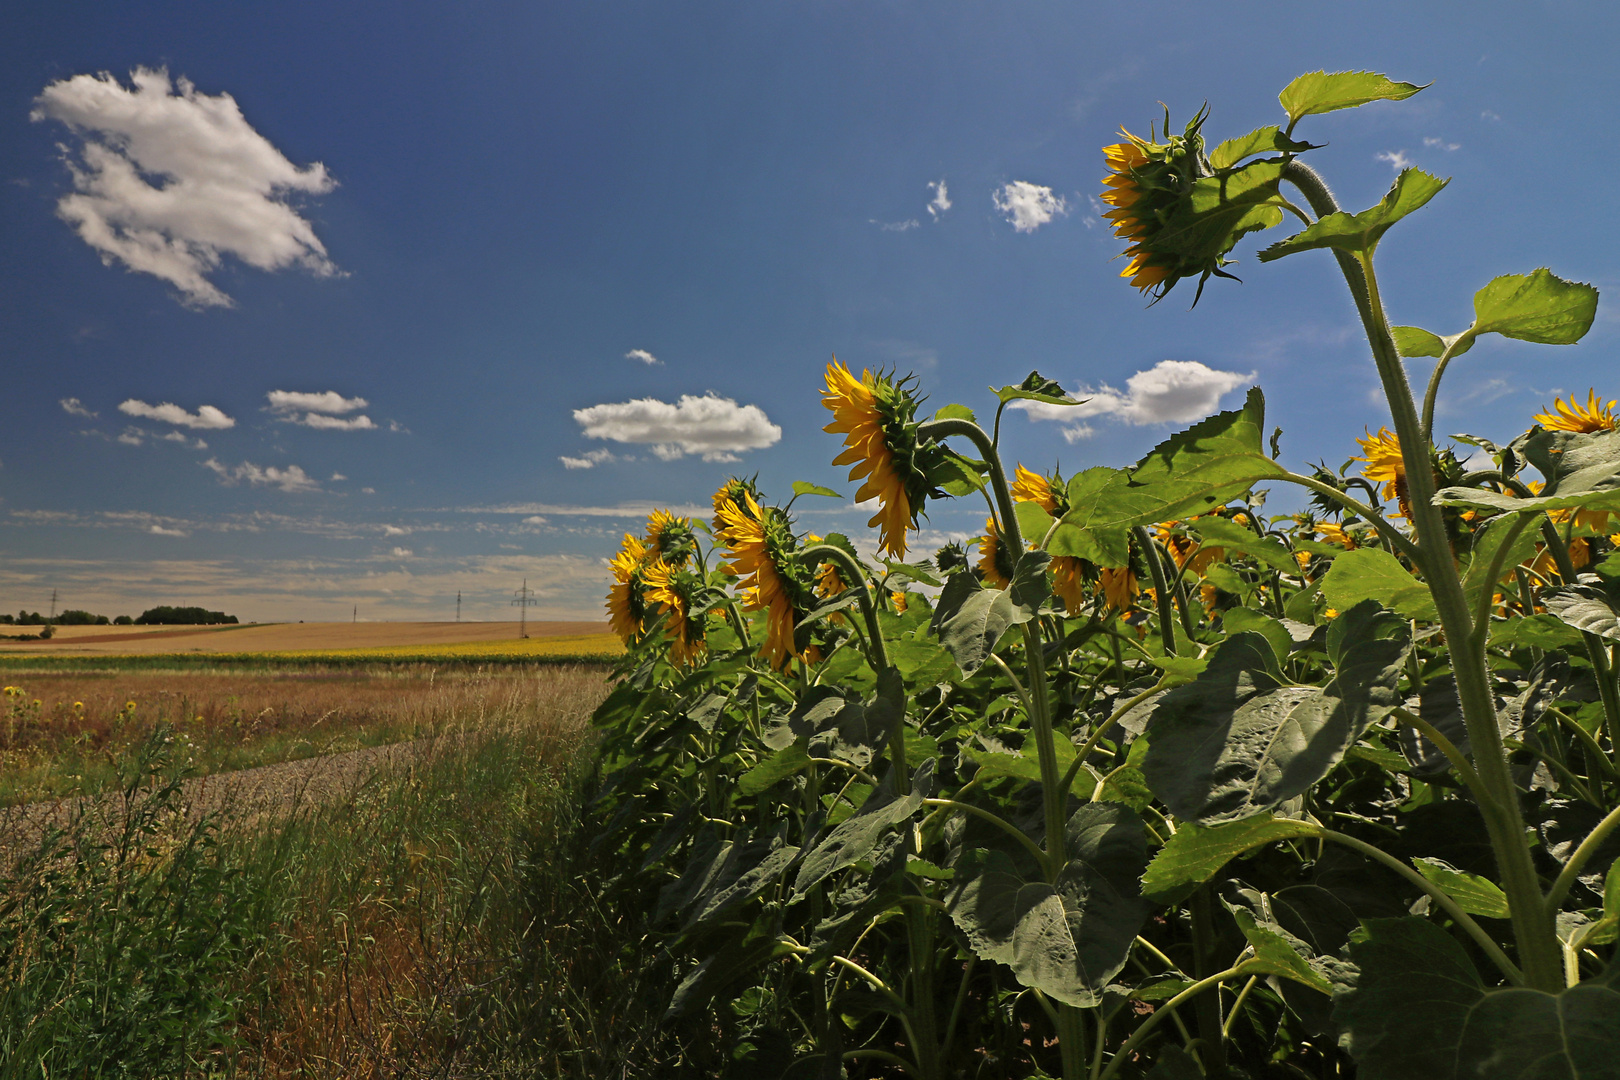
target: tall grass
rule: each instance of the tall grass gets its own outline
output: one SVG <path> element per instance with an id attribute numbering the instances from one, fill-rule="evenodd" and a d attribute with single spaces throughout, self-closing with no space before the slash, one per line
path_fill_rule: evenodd
<path id="1" fill-rule="evenodd" d="M 592 770 L 592 747 L 584 720 L 603 692 L 600 672 L 579 670 L 545 673 L 545 694 L 514 688 L 504 699 L 488 698 L 424 741 L 407 763 L 372 775 L 319 804 L 247 825 L 224 813 L 204 820 L 186 813 L 178 784 L 164 782 L 148 761 L 145 788 L 82 814 L 72 840 L 47 840 L 0 883 L 0 1022 L 12 1041 L 0 1044 L 0 1077 L 233 1075 L 273 1077 L 487 1076 L 594 1077 L 644 1075 L 667 1037 L 642 985 L 659 967 L 643 949 L 634 914 L 613 915 L 600 906 L 579 817 L 581 785 Z"/>

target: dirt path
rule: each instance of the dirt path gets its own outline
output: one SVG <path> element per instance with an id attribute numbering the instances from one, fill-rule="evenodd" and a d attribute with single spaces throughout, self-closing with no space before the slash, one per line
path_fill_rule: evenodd
<path id="1" fill-rule="evenodd" d="M 232 824 L 252 824 L 267 815 L 282 814 L 318 805 L 348 795 L 377 772 L 407 765 L 431 748 L 435 740 L 423 739 L 295 760 L 185 780 L 182 798 L 194 820 L 205 813 L 223 813 Z M 37 845 L 46 828 L 67 826 L 87 800 L 74 798 L 0 808 L 0 863 Z M 117 792 L 100 796 L 103 806 L 116 814 L 119 809 Z"/>

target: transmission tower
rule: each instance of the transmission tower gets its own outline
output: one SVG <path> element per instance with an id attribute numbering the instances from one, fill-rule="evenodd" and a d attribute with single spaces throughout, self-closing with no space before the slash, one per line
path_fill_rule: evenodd
<path id="1" fill-rule="evenodd" d="M 526 625 L 526 615 L 527 607 L 538 603 L 537 599 L 533 598 L 524 578 L 522 587 L 514 592 L 514 597 L 510 604 L 520 607 L 520 638 L 527 638 Z"/>
<path id="2" fill-rule="evenodd" d="M 458 591 L 456 605 L 456 621 L 458 624 L 461 620 L 461 613 L 462 595 L 460 591 Z"/>
<path id="3" fill-rule="evenodd" d="M 58 597 L 58 593 L 56 589 L 53 590 L 50 607 L 50 616 L 49 621 L 54 624 Z"/>

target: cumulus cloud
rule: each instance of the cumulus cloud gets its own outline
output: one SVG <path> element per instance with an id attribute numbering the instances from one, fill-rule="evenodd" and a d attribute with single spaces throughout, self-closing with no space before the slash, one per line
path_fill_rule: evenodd
<path id="1" fill-rule="evenodd" d="M 284 469 L 276 466 L 262 467 L 246 461 L 232 468 L 211 457 L 201 464 L 217 474 L 223 484 L 233 486 L 244 481 L 251 486 L 274 486 L 287 493 L 301 493 L 321 490 L 319 482 L 306 474 L 300 466 L 292 465 Z"/>
<path id="2" fill-rule="evenodd" d="M 318 393 L 274 390 L 266 394 L 270 410 L 277 413 L 293 413 L 306 411 L 334 415 L 342 415 L 367 407 L 368 401 L 361 397 L 347 398 L 332 390 Z"/>
<path id="3" fill-rule="evenodd" d="M 1013 402 L 1036 420 L 1054 420 L 1072 425 L 1063 432 L 1070 443 L 1093 435 L 1090 425 L 1075 422 L 1107 415 L 1131 424 L 1185 423 L 1201 419 L 1217 410 L 1221 396 L 1256 377 L 1254 372 L 1246 374 L 1213 369 L 1199 362 L 1167 360 L 1130 376 L 1123 391 L 1108 386 L 1074 391 L 1073 396 L 1085 399 L 1081 405 L 1061 406 L 1025 401 Z"/>
<path id="4" fill-rule="evenodd" d="M 1012 181 L 993 192 L 993 203 L 1018 232 L 1031 232 L 1052 221 L 1056 215 L 1066 215 L 1068 211 L 1064 198 L 1054 194 L 1051 188 L 1026 181 Z"/>
<path id="5" fill-rule="evenodd" d="M 412 549 L 397 546 L 392 549 L 392 555 L 397 558 L 410 558 L 413 554 Z"/>
<path id="6" fill-rule="evenodd" d="M 229 306 L 234 302 L 208 279 L 226 254 L 267 272 L 298 265 L 324 277 L 336 272 L 312 226 L 286 200 L 295 193 L 322 195 L 337 186 L 321 163 L 298 168 L 247 122 L 230 94 L 206 95 L 184 78 L 172 83 L 166 70 L 135 69 L 130 89 L 109 73 L 77 75 L 48 84 L 34 102 L 31 120 L 59 120 L 82 139 L 78 159 L 66 158 L 75 190 L 59 199 L 56 212 L 110 265 L 115 262 L 172 283 L 188 307 Z"/>
<path id="7" fill-rule="evenodd" d="M 180 529 L 168 528 L 158 524 L 153 524 L 149 526 L 148 532 L 153 535 L 184 538 L 190 535 L 187 531 Z"/>
<path id="8" fill-rule="evenodd" d="M 936 182 L 931 182 L 926 186 L 934 193 L 927 207 L 932 219 L 936 220 L 953 205 L 949 198 L 946 182 L 943 178 Z"/>
<path id="9" fill-rule="evenodd" d="M 1388 163 L 1394 171 L 1399 172 L 1413 166 L 1413 162 L 1403 150 L 1391 152 L 1380 152 L 1375 155 L 1375 160 Z"/>
<path id="10" fill-rule="evenodd" d="M 379 426 L 364 414 L 348 418 L 331 416 L 318 413 L 306 413 L 301 416 L 285 418 L 287 422 L 320 430 L 333 430 L 346 431 L 378 429 Z"/>
<path id="11" fill-rule="evenodd" d="M 216 407 L 209 405 L 201 405 L 195 413 L 190 413 L 176 404 L 165 402 L 155 406 L 136 399 L 128 399 L 118 405 L 119 411 L 127 415 L 144 418 L 193 429 L 204 429 L 221 430 L 235 426 L 235 420 Z"/>
<path id="12" fill-rule="evenodd" d="M 648 351 L 643 349 L 633 349 L 625 354 L 625 358 L 635 360 L 650 366 L 661 364 L 657 357 Z"/>
<path id="13" fill-rule="evenodd" d="M 596 465 L 617 460 L 616 456 L 609 450 L 603 448 L 586 452 L 584 455 L 576 457 L 563 455 L 559 459 L 567 470 L 591 469 Z"/>
<path id="14" fill-rule="evenodd" d="M 67 414 L 93 419 L 98 417 L 98 413 L 88 410 L 77 397 L 67 397 L 58 400 L 61 407 Z"/>
<path id="15" fill-rule="evenodd" d="M 745 405 L 711 394 L 701 396 L 683 395 L 675 404 L 648 397 L 619 403 L 605 403 L 572 412 L 587 437 L 648 446 L 661 460 L 674 460 L 687 454 L 700 455 L 706 461 L 736 461 L 735 452 L 767 447 L 779 441 L 782 432 L 757 405 Z"/>

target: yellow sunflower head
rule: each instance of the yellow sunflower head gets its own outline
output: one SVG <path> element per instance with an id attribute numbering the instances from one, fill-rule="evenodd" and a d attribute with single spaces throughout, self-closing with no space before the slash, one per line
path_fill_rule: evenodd
<path id="1" fill-rule="evenodd" d="M 1314 530 L 1322 536 L 1324 540 L 1348 550 L 1355 550 L 1359 545 L 1354 534 L 1349 532 L 1340 524 L 1324 522 L 1313 525 Z"/>
<path id="2" fill-rule="evenodd" d="M 1155 529 L 1156 537 L 1169 553 L 1178 569 L 1190 569 L 1196 576 L 1202 576 L 1210 565 L 1224 558 L 1224 548 L 1200 544 L 1197 539 L 1177 531 L 1178 520 L 1156 524 Z"/>
<path id="3" fill-rule="evenodd" d="M 1201 127 L 1208 114 L 1207 107 L 1194 116 L 1181 135 L 1170 135 L 1168 112 L 1165 117 L 1164 142 L 1157 142 L 1152 128 L 1147 140 L 1120 129 L 1126 141 L 1102 148 L 1108 171 L 1100 198 L 1114 208 L 1103 215 L 1114 227 L 1115 235 L 1130 242 L 1124 254 L 1130 258 L 1121 275 L 1137 288 L 1161 298 L 1182 278 L 1199 277 L 1200 289 L 1210 275 L 1231 277 L 1221 269 L 1228 261 L 1225 257 L 1244 234 L 1279 223 L 1282 212 L 1273 205 L 1278 173 L 1275 163 L 1255 162 L 1233 169 L 1215 170 L 1204 151 Z"/>
<path id="4" fill-rule="evenodd" d="M 716 535 L 724 535 L 730 560 L 723 570 L 738 578 L 746 609 L 766 612 L 767 634 L 760 653 L 778 670 L 803 651 L 796 646 L 795 629 L 813 594 L 809 573 L 796 556 L 797 543 L 789 517 L 777 507 L 761 508 L 749 491 L 718 507 Z"/>
<path id="5" fill-rule="evenodd" d="M 1615 413 L 1616 400 L 1609 400 L 1605 405 L 1597 397 L 1594 389 L 1590 389 L 1588 402 L 1583 406 L 1573 393 L 1567 402 L 1555 398 L 1553 410 L 1535 415 L 1534 420 L 1546 429 L 1585 433 L 1591 433 L 1615 429 L 1617 425 Z"/>
<path id="6" fill-rule="evenodd" d="M 986 518 L 985 534 L 980 544 L 980 558 L 977 565 L 985 584 L 998 589 L 1004 589 L 1009 586 L 1012 571 L 1011 558 L 1005 551 L 1005 546 L 1001 541 L 993 518 Z"/>
<path id="7" fill-rule="evenodd" d="M 1086 573 L 1084 561 L 1078 557 L 1068 556 L 1059 556 L 1052 559 L 1049 565 L 1053 591 L 1063 602 L 1067 613 L 1074 615 L 1080 612 L 1085 602 Z"/>
<path id="8" fill-rule="evenodd" d="M 1398 435 L 1381 426 L 1380 432 L 1356 440 L 1366 456 L 1351 458 L 1365 463 L 1362 472 L 1368 480 L 1383 484 L 1382 499 L 1396 498 L 1399 506 L 1399 516 L 1410 517 L 1406 472 Z"/>
<path id="9" fill-rule="evenodd" d="M 644 543 L 650 553 L 673 567 L 683 567 L 696 551 L 696 537 L 690 519 L 677 516 L 667 510 L 657 509 L 649 515 Z"/>
<path id="10" fill-rule="evenodd" d="M 1011 497 L 1017 501 L 1034 503 L 1050 514 L 1057 515 L 1061 513 L 1066 502 L 1066 490 L 1057 476 L 1049 477 L 1032 472 L 1019 463 L 1015 469 L 1014 481 L 1010 489 Z"/>
<path id="11" fill-rule="evenodd" d="M 891 591 L 890 598 L 894 611 L 898 614 L 905 614 L 908 604 L 908 593 L 904 591 Z"/>
<path id="12" fill-rule="evenodd" d="M 702 585 L 695 576 L 656 557 L 642 569 L 646 601 L 662 606 L 665 617 L 665 632 L 668 640 L 670 661 L 679 667 L 688 666 L 700 658 L 706 649 L 704 619 L 690 617 L 694 592 Z"/>
<path id="13" fill-rule="evenodd" d="M 639 537 L 626 533 L 620 550 L 610 562 L 614 582 L 610 589 L 606 602 L 613 631 L 627 644 L 640 633 L 647 613 L 643 594 L 645 587 L 641 577 L 641 571 L 648 558 L 648 549 Z"/>
<path id="14" fill-rule="evenodd" d="M 712 502 L 714 511 L 712 526 L 714 536 L 720 543 L 727 543 L 722 512 L 725 507 L 742 508 L 748 498 L 756 503 L 763 498 L 753 477 L 746 480 L 732 476 L 714 493 Z"/>
<path id="15" fill-rule="evenodd" d="M 929 495 L 934 493 L 935 486 L 928 475 L 944 456 L 944 449 L 934 441 L 922 442 L 915 417 L 918 402 L 911 390 L 911 378 L 897 379 L 865 368 L 858 379 L 836 359 L 827 367 L 822 402 L 835 416 L 823 430 L 844 436 L 845 449 L 833 462 L 837 465 L 850 465 L 849 478 L 864 480 L 856 495 L 857 502 L 877 498 L 880 508 L 867 524 L 880 529 L 880 549 L 901 560 L 907 549 L 907 530 L 915 527 Z"/>
<path id="16" fill-rule="evenodd" d="M 1129 567 L 1105 568 L 1100 572 L 1100 585 L 1104 592 L 1108 609 L 1128 612 L 1133 606 L 1134 598 L 1140 592 L 1135 575 Z"/>

